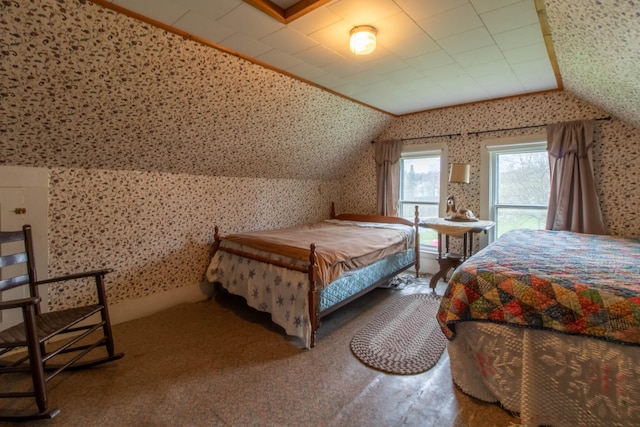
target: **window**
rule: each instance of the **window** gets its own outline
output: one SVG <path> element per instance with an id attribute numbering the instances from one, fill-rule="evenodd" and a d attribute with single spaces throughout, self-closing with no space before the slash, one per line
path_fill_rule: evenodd
<path id="1" fill-rule="evenodd" d="M 489 232 L 489 241 L 493 241 L 509 230 L 520 228 L 537 229 L 544 229 L 546 225 L 550 183 L 548 160 L 545 140 L 539 140 L 534 142 L 483 144 L 484 159 L 488 166 L 488 172 L 486 180 L 486 191 L 482 198 L 488 200 L 486 216 L 491 220 L 496 222 L 496 227 Z"/>
<path id="2" fill-rule="evenodd" d="M 446 176 L 443 182 L 443 170 L 446 174 L 446 146 L 442 144 L 432 144 L 428 145 L 416 145 L 404 147 L 400 163 L 400 187 L 399 216 L 413 221 L 415 214 L 415 205 L 419 207 L 420 218 L 436 217 L 441 216 L 441 206 L 445 205 L 441 195 L 440 188 L 446 188 Z M 420 227 L 420 244 L 425 249 L 437 250 L 437 233 L 432 229 Z"/>

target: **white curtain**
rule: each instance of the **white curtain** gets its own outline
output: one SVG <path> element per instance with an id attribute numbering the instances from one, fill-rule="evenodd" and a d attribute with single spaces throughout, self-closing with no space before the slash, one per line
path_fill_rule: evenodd
<path id="1" fill-rule="evenodd" d="M 379 215 L 397 216 L 398 212 L 400 180 L 400 160 L 402 149 L 402 140 L 391 140 L 389 141 L 376 142 L 375 149 L 376 172 L 377 184 L 377 210 Z"/>
<path id="2" fill-rule="evenodd" d="M 596 190 L 593 168 L 593 150 L 595 122 L 591 120 L 552 124 L 547 126 L 547 146 L 549 159 L 551 183 L 549 205 L 547 217 L 546 228 L 550 230 L 562 230 L 593 234 L 606 234 Z"/>

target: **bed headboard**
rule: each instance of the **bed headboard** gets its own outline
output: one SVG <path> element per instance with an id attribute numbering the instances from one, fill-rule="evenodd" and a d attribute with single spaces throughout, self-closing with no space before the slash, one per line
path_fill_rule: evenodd
<path id="1" fill-rule="evenodd" d="M 379 215 L 355 214 L 341 214 L 336 216 L 335 215 L 335 219 L 343 220 L 356 221 L 377 222 L 384 223 L 389 223 L 402 224 L 410 226 L 414 226 L 414 223 L 406 219 L 398 217 L 394 217 Z"/>
<path id="2" fill-rule="evenodd" d="M 333 201 L 331 204 L 331 219 L 347 220 L 352 221 L 377 222 L 386 223 L 404 224 L 410 226 L 417 226 L 419 219 L 419 210 L 417 204 L 415 208 L 415 216 L 414 223 L 408 220 L 400 217 L 394 217 L 381 215 L 359 214 L 345 214 L 335 215 L 335 205 Z"/>

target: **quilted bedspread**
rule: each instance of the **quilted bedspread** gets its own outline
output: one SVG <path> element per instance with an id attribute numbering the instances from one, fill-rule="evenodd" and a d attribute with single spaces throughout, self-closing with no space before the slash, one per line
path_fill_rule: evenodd
<path id="1" fill-rule="evenodd" d="M 640 239 L 584 234 L 561 231 L 535 230 L 514 230 L 507 233 L 460 265 L 452 276 L 440 306 L 437 317 L 443 331 L 450 340 L 455 339 L 455 324 L 464 321 L 485 321 L 594 337 L 599 339 L 633 345 L 640 345 Z"/>

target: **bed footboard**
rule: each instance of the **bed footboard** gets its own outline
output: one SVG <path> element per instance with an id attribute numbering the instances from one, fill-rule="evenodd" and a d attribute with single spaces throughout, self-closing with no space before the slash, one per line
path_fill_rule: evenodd
<path id="1" fill-rule="evenodd" d="M 332 217 L 339 219 L 395 223 L 409 225 L 415 228 L 415 256 L 412 261 L 402 265 L 392 273 L 363 288 L 353 295 L 327 309 L 321 310 L 319 282 L 319 270 L 315 243 L 310 243 L 309 263 L 295 264 L 276 258 L 272 258 L 227 247 L 221 247 L 222 240 L 219 234 L 219 226 L 214 226 L 214 242 L 211 249 L 210 258 L 212 259 L 218 251 L 224 251 L 245 258 L 291 270 L 302 272 L 308 276 L 309 286 L 308 294 L 309 320 L 311 332 L 309 346 L 314 348 L 316 341 L 316 333 L 320 326 L 320 318 L 325 315 L 388 281 L 397 274 L 414 265 L 417 277 L 419 273 L 420 264 L 419 255 L 419 248 L 418 229 L 419 217 L 418 206 L 416 206 L 414 223 L 401 218 L 379 216 L 373 215 L 343 215 L 335 217 L 332 205 Z"/>

